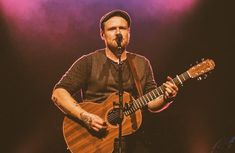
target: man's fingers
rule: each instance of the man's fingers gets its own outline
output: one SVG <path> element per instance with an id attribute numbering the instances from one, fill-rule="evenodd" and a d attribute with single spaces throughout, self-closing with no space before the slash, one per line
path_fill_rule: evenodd
<path id="1" fill-rule="evenodd" d="M 168 81 L 166 83 L 173 89 L 176 91 L 178 91 L 178 87 L 173 83 Z"/>
<path id="2" fill-rule="evenodd" d="M 171 77 L 170 78 L 168 75 L 167 80 L 164 84 L 163 82 L 163 85 L 165 88 L 164 96 L 167 98 L 171 98 L 176 97 L 178 90 L 178 88 Z"/>
<path id="3" fill-rule="evenodd" d="M 107 125 L 105 121 L 99 117 L 97 115 L 95 119 L 94 118 L 95 123 L 96 123 L 103 126 L 106 125 Z"/>
<path id="4" fill-rule="evenodd" d="M 102 129 L 103 127 L 103 126 L 97 123 L 94 123 L 93 126 L 99 129 Z"/>
<path id="5" fill-rule="evenodd" d="M 98 132 L 99 131 L 102 129 L 107 129 L 107 126 L 104 126 L 97 123 L 93 123 L 91 126 L 91 128 Z"/>
<path id="6" fill-rule="evenodd" d="M 172 78 L 169 76 L 167 76 L 167 80 L 168 80 L 173 83 L 174 83 Z"/>
<path id="7" fill-rule="evenodd" d="M 166 88 L 165 89 L 168 94 L 172 94 L 174 92 L 169 88 L 168 87 Z"/>
<path id="8" fill-rule="evenodd" d="M 166 82 L 166 83 L 163 84 L 166 90 L 167 89 L 174 90 L 170 84 Z"/>
<path id="9" fill-rule="evenodd" d="M 96 131 L 100 131 L 102 129 L 107 129 L 107 125 L 105 121 L 104 123 L 104 120 L 98 116 L 97 115 L 85 112 L 86 113 L 82 113 L 81 115 L 81 119 L 86 123 L 88 127 Z"/>
<path id="10" fill-rule="evenodd" d="M 165 95 L 165 96 L 169 98 L 171 97 L 175 97 L 177 93 L 178 89 L 173 86 L 176 86 L 171 83 L 171 82 L 167 82 L 163 84 L 165 88 L 165 92 L 166 90 Z"/>
<path id="11" fill-rule="evenodd" d="M 95 118 L 94 121 L 94 123 L 93 123 L 95 127 L 100 128 L 98 129 L 103 129 L 107 128 L 107 126 L 106 122 L 105 122 L 100 118 Z"/>
<path id="12" fill-rule="evenodd" d="M 173 94 L 177 92 L 177 90 L 173 87 L 175 86 L 170 83 L 164 83 L 165 90 L 170 94 Z"/>
<path id="13" fill-rule="evenodd" d="M 98 132 L 100 129 L 94 126 L 91 127 L 91 128 L 96 131 Z"/>
<path id="14" fill-rule="evenodd" d="M 165 98 L 168 98 L 169 96 L 169 94 L 166 90 L 165 92 Z"/>
<path id="15" fill-rule="evenodd" d="M 175 83 L 174 83 L 172 78 L 168 76 L 167 79 L 169 81 L 166 81 L 166 84 L 170 85 L 168 86 L 170 87 L 176 91 L 178 91 L 178 88 Z"/>

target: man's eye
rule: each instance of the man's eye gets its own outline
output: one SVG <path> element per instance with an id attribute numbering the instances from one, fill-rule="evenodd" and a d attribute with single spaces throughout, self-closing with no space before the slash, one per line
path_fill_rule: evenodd
<path id="1" fill-rule="evenodd" d="M 115 30 L 117 28 L 111 28 L 108 30 Z"/>

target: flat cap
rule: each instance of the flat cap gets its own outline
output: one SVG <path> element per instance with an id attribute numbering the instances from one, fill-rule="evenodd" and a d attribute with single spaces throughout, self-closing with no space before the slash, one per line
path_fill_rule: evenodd
<path id="1" fill-rule="evenodd" d="M 128 25 L 129 28 L 131 24 L 131 19 L 128 13 L 125 11 L 118 9 L 114 10 L 113 10 L 107 13 L 103 16 L 102 17 L 100 20 L 100 27 L 103 31 L 104 29 L 104 23 L 110 19 L 111 18 L 115 16 L 118 16 L 123 18 L 127 21 Z"/>

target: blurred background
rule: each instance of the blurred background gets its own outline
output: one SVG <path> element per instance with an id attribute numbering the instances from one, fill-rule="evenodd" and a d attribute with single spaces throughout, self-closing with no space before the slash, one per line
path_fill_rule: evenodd
<path id="1" fill-rule="evenodd" d="M 205 0 L 148 0 L 144 1 L 138 0 L 105 0 L 101 1 L 95 0 L 0 0 L 0 41 L 1 107 L 0 115 L 1 125 L 1 152 L 16 153 L 66 153 L 66 145 L 63 138 L 62 129 L 63 114 L 54 106 L 50 99 L 53 88 L 55 84 L 76 59 L 97 49 L 105 47 L 99 35 L 99 21 L 102 15 L 113 9 L 122 9 L 128 12 L 132 18 L 131 33 L 131 40 L 128 50 L 138 53 L 147 57 L 151 62 L 156 79 L 159 85 L 165 81 L 168 75 L 173 77 L 189 69 L 190 65 L 202 59 L 212 58 L 215 62 L 216 68 L 208 75 L 207 79 L 201 81 L 193 80 L 186 82 L 180 91 L 174 103 L 166 111 L 150 116 L 151 124 L 150 131 L 156 152 L 162 150 L 166 153 L 210 153 L 217 142 L 235 136 L 234 110 L 235 106 L 233 97 L 234 91 L 234 66 L 232 53 L 234 49 L 234 5 L 231 1 Z"/>

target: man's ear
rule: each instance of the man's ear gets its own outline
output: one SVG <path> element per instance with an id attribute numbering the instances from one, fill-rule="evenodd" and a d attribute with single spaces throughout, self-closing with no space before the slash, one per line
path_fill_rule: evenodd
<path id="1" fill-rule="evenodd" d="M 104 39 L 104 34 L 102 30 L 100 32 L 100 36 L 103 41 Z"/>

